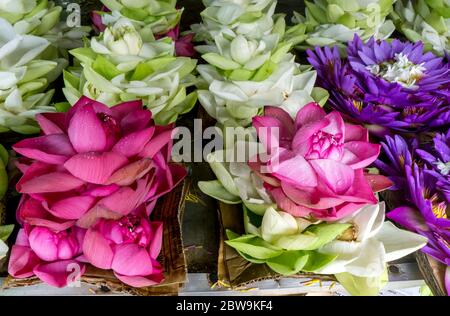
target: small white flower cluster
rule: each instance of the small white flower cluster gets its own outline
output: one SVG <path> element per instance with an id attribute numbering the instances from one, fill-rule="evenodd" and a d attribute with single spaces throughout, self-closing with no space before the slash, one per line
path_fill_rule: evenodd
<path id="1" fill-rule="evenodd" d="M 424 63 L 419 64 L 415 64 L 409 60 L 407 56 L 402 53 L 394 55 L 394 60 L 390 62 L 384 62 L 381 64 L 375 64 L 367 66 L 366 69 L 370 71 L 374 75 L 381 77 L 387 81 L 391 82 L 395 82 L 406 88 L 413 89 L 413 90 L 419 88 L 416 84 L 423 76 L 426 69 L 423 65 Z"/>

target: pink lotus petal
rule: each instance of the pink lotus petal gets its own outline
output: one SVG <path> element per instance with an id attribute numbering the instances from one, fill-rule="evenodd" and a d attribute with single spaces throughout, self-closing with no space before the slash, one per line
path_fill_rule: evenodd
<path id="1" fill-rule="evenodd" d="M 403 206 L 402 207 L 398 207 L 391 211 L 386 214 L 387 218 L 397 223 L 407 229 L 416 232 L 425 231 L 429 231 L 429 228 L 423 218 L 423 217 L 417 209 L 411 207 Z"/>
<path id="2" fill-rule="evenodd" d="M 291 200 L 297 204 L 308 208 L 315 209 L 327 209 L 331 207 L 335 207 L 343 203 L 345 200 L 335 195 L 331 194 L 326 194 L 317 190 L 307 191 L 306 188 L 300 189 L 296 188 L 290 184 L 281 182 L 281 187 L 283 191 Z"/>
<path id="3" fill-rule="evenodd" d="M 112 269 L 117 273 L 127 276 L 144 276 L 152 274 L 153 271 L 152 262 L 148 252 L 143 248 L 135 244 L 127 243 L 129 244 L 121 244 L 116 246 L 114 257 L 112 263 Z"/>
<path id="4" fill-rule="evenodd" d="M 36 119 L 40 126 L 43 133 L 46 135 L 65 133 L 66 131 L 66 113 L 42 113 L 36 115 Z"/>
<path id="5" fill-rule="evenodd" d="M 34 275 L 33 269 L 40 263 L 40 260 L 30 247 L 18 245 L 17 244 L 11 247 L 11 254 L 9 260 L 8 269 L 8 273 L 12 276 L 16 278 L 25 278 L 30 277 Z"/>
<path id="6" fill-rule="evenodd" d="M 33 178 L 26 182 L 18 183 L 17 188 L 20 193 L 34 193 L 57 192 L 62 192 L 72 190 L 78 188 L 84 184 L 83 181 L 67 173 L 63 172 L 51 172 L 46 174 Z"/>
<path id="7" fill-rule="evenodd" d="M 173 130 L 168 130 L 159 134 L 155 134 L 155 135 L 145 146 L 143 150 L 139 153 L 139 157 L 152 158 L 153 158 L 155 154 L 161 151 L 163 147 L 170 143 L 172 139 L 172 136 Z"/>
<path id="8" fill-rule="evenodd" d="M 96 267 L 103 269 L 110 269 L 112 262 L 114 254 L 112 249 L 108 241 L 98 232 L 94 230 L 90 229 L 86 233 L 83 244 L 83 253 L 90 263 Z"/>
<path id="9" fill-rule="evenodd" d="M 349 166 L 354 169 L 364 168 L 368 166 L 377 159 L 378 155 L 379 155 L 381 146 L 379 145 L 361 141 L 351 141 L 344 144 L 344 153 L 341 162 Z"/>
<path id="10" fill-rule="evenodd" d="M 69 124 L 75 113 L 84 108 L 87 106 L 92 107 L 95 113 L 101 113 L 106 114 L 110 116 L 112 116 L 112 110 L 108 107 L 102 103 L 95 100 L 89 98 L 83 95 L 69 110 L 67 113 L 66 119 L 68 124 Z"/>
<path id="11" fill-rule="evenodd" d="M 345 127 L 345 142 L 355 141 L 359 141 L 368 142 L 369 140 L 369 133 L 367 129 L 363 127 L 358 125 L 348 124 L 346 122 Z"/>
<path id="12" fill-rule="evenodd" d="M 55 233 L 49 229 L 45 227 L 36 227 L 31 230 L 29 236 L 30 248 L 34 251 L 39 258 L 45 261 L 54 261 L 58 259 L 58 249 L 57 240 L 55 240 Z"/>
<path id="13" fill-rule="evenodd" d="M 71 142 L 75 150 L 80 153 L 84 153 L 96 151 L 103 151 L 107 145 L 107 137 L 102 125 L 102 123 L 94 110 L 93 106 L 89 104 L 81 107 L 74 113 L 70 121 L 68 129 L 68 134 Z"/>
<path id="14" fill-rule="evenodd" d="M 100 219 L 110 219 L 115 220 L 120 219 L 123 215 L 119 213 L 115 212 L 112 211 L 107 208 L 100 205 L 96 205 L 83 215 L 76 223 L 76 225 L 82 228 L 88 229 L 89 228 L 96 224 Z"/>
<path id="15" fill-rule="evenodd" d="M 279 180 L 273 177 L 269 174 L 263 173 L 262 171 L 263 165 L 259 162 L 248 162 L 248 165 L 256 175 L 260 178 L 266 183 L 270 185 L 275 187 L 279 187 L 281 184 Z"/>
<path id="16" fill-rule="evenodd" d="M 149 249 L 149 253 L 151 258 L 157 258 L 159 254 L 161 251 L 163 239 L 163 223 L 161 222 L 152 222 L 151 225 L 153 233 L 152 240 Z"/>
<path id="17" fill-rule="evenodd" d="M 375 193 L 383 191 L 389 188 L 393 185 L 393 182 L 388 178 L 384 176 L 375 174 L 366 174 L 364 175 L 372 190 Z"/>
<path id="18" fill-rule="evenodd" d="M 283 157 L 279 157 L 279 161 L 277 164 L 271 165 L 271 171 L 273 175 L 282 181 L 285 181 L 295 186 L 304 187 L 306 186 L 311 187 L 317 186 L 317 179 L 315 171 L 312 167 L 302 156 L 298 155 L 291 155 L 291 157 L 285 160 Z"/>
<path id="19" fill-rule="evenodd" d="M 30 246 L 29 243 L 28 237 L 24 229 L 22 227 L 18 232 L 16 239 L 15 245 L 28 247 Z"/>
<path id="20" fill-rule="evenodd" d="M 126 157 L 131 157 L 136 155 L 142 151 L 144 147 L 150 140 L 155 130 L 153 126 L 136 132 L 131 133 L 127 135 L 122 138 L 116 143 L 112 149 L 112 151 L 116 152 Z"/>
<path id="21" fill-rule="evenodd" d="M 143 105 L 142 100 L 133 100 L 135 101 L 130 101 L 121 103 L 111 107 L 112 115 L 119 121 L 120 121 L 127 116 L 133 112 L 133 116 L 141 112 L 138 111 L 144 111 L 149 114 L 151 119 L 151 112 L 147 110 L 143 110 Z M 149 118 L 147 122 L 151 120 Z"/>
<path id="22" fill-rule="evenodd" d="M 91 11 L 90 15 L 93 24 L 98 33 L 99 33 L 103 32 L 106 28 L 107 27 L 103 24 L 101 16 L 97 11 Z"/>
<path id="23" fill-rule="evenodd" d="M 113 183 L 122 186 L 127 186 L 132 184 L 136 180 L 141 178 L 151 170 L 154 166 L 151 159 L 145 158 L 139 160 L 125 166 L 125 167 L 121 168 L 112 174 L 106 183 L 107 184 Z"/>
<path id="24" fill-rule="evenodd" d="M 153 200 L 171 191 L 175 187 L 186 177 L 187 173 L 186 168 L 181 165 L 175 164 L 170 164 L 168 169 L 164 172 L 168 175 L 166 177 L 171 181 L 158 181 L 157 186 L 155 191 L 149 191 L 147 195 L 147 201 Z M 157 176 L 158 179 L 161 176 Z"/>
<path id="25" fill-rule="evenodd" d="M 138 206 L 145 201 L 145 196 L 148 191 L 146 184 L 144 180 L 138 180 L 138 186 L 135 191 L 129 187 L 123 187 L 117 191 L 110 195 L 98 201 L 97 205 L 104 207 L 116 213 L 124 215 L 128 214 Z"/>
<path id="26" fill-rule="evenodd" d="M 55 134 L 38 137 L 25 139 L 13 145 L 13 149 L 18 153 L 23 155 L 29 158 L 51 164 L 62 164 L 71 156 L 75 154 L 75 152 L 68 138 L 65 134 Z"/>
<path id="27" fill-rule="evenodd" d="M 317 159 L 310 161 L 311 165 L 314 169 L 320 179 L 320 181 L 324 181 L 336 194 L 342 194 L 346 192 L 352 185 L 354 180 L 354 173 L 353 169 L 346 165 L 329 159 Z"/>
<path id="28" fill-rule="evenodd" d="M 309 151 L 311 147 L 311 137 L 329 124 L 327 120 L 319 120 L 321 121 L 314 122 L 304 125 L 299 129 L 296 132 L 292 141 L 291 147 L 293 151 L 295 151 L 299 155 L 305 156 Z"/>
<path id="29" fill-rule="evenodd" d="M 76 220 L 78 219 L 86 212 L 92 207 L 95 201 L 95 198 L 90 196 L 77 196 L 64 199 L 59 201 L 54 204 L 52 204 L 48 211 L 55 216 L 63 219 Z"/>
<path id="30" fill-rule="evenodd" d="M 325 212 L 319 213 L 314 213 L 314 217 L 321 220 L 328 221 L 336 221 L 349 216 L 353 214 L 362 208 L 365 204 L 351 203 L 344 203 L 340 205 L 334 210 L 335 214 L 331 216 L 326 214 Z"/>
<path id="31" fill-rule="evenodd" d="M 35 161 L 27 167 L 23 168 L 24 164 L 20 163 L 21 169 L 25 169 L 23 175 L 20 179 L 16 185 L 16 189 L 19 193 L 21 192 L 22 184 L 30 180 L 45 174 L 50 173 L 56 171 L 58 166 L 37 161 Z"/>
<path id="32" fill-rule="evenodd" d="M 134 132 L 139 131 L 149 126 L 151 122 L 152 114 L 149 110 L 140 110 L 131 112 L 127 115 L 121 119 L 120 124 L 121 128 L 125 135 Z"/>
<path id="33" fill-rule="evenodd" d="M 112 152 L 97 153 L 93 152 L 89 152 L 76 155 L 69 159 L 64 165 L 64 166 L 70 173 L 78 178 L 94 184 L 105 184 L 109 177 L 117 170 L 122 167 L 128 162 L 127 158 L 120 154 Z"/>
<path id="34" fill-rule="evenodd" d="M 74 260 L 65 260 L 49 263 L 42 263 L 34 268 L 33 273 L 40 279 L 44 282 L 52 286 L 60 288 L 77 281 L 84 273 L 86 269 L 85 264 L 78 262 Z"/>
<path id="35" fill-rule="evenodd" d="M 192 41 L 195 35 L 193 32 L 182 37 L 175 41 L 175 48 L 176 56 L 192 57 L 195 56 L 196 52 L 194 48 L 194 43 L 193 45 Z"/>
<path id="36" fill-rule="evenodd" d="M 309 208 L 296 204 L 290 199 L 284 193 L 281 188 L 278 188 L 271 190 L 270 193 L 272 197 L 275 201 L 278 207 L 284 211 L 296 217 L 302 217 L 309 216 L 312 210 Z"/>
<path id="37" fill-rule="evenodd" d="M 104 197 L 109 195 L 117 191 L 120 187 L 120 186 L 116 184 L 104 185 L 96 185 L 90 184 L 87 189 L 83 193 L 83 195 L 89 195 L 95 197 Z"/>
<path id="38" fill-rule="evenodd" d="M 334 111 L 326 115 L 325 119 L 328 120 L 329 124 L 325 127 L 322 130 L 322 131 L 332 135 L 340 135 L 344 136 L 345 134 L 345 124 L 342 117 L 340 113 L 336 111 Z"/>
<path id="39" fill-rule="evenodd" d="M 361 203 L 365 203 L 374 204 L 378 202 L 378 201 L 373 192 L 367 180 L 364 175 L 363 169 L 354 170 L 354 180 L 353 184 L 348 191 L 339 196 L 339 197 L 348 202 Z"/>
<path id="40" fill-rule="evenodd" d="M 326 116 L 326 112 L 316 103 L 312 102 L 306 105 L 300 109 L 296 116 L 295 123 L 296 130 L 304 126 L 318 121 L 322 119 Z"/>
<path id="41" fill-rule="evenodd" d="M 281 136 L 283 136 L 289 139 L 293 137 L 295 130 L 294 122 L 293 120 L 287 112 L 283 110 L 278 107 L 266 106 L 264 109 L 264 114 L 266 117 L 270 117 L 274 118 L 278 120 L 280 124 L 279 125 L 281 129 Z"/>
<path id="42" fill-rule="evenodd" d="M 161 273 L 157 273 L 145 276 L 128 276 L 122 275 L 116 272 L 114 272 L 114 274 L 118 279 L 124 283 L 133 287 L 145 287 L 160 284 L 164 279 L 164 275 Z"/>

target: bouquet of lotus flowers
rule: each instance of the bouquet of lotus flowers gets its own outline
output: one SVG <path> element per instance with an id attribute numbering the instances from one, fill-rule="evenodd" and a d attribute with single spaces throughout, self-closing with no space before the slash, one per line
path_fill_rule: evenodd
<path id="1" fill-rule="evenodd" d="M 283 275 L 289 275 L 301 272 L 312 272 L 318 274 L 334 274 L 337 279 L 352 295 L 376 295 L 387 280 L 386 263 L 404 256 L 424 246 L 427 239 L 417 234 L 398 229 L 389 222 L 385 222 L 385 208 L 383 203 L 379 203 L 374 193 L 384 190 L 392 184 L 388 179 L 380 175 L 367 173 L 365 169 L 377 159 L 381 146 L 368 142 L 368 130 L 360 126 L 346 123 L 338 112 L 327 113 L 317 104 L 311 103 L 300 109 L 294 121 L 288 113 L 278 107 L 267 107 L 263 115 L 253 118 L 253 126 L 256 130 L 259 142 L 250 138 L 244 146 L 236 142 L 235 147 L 243 149 L 251 146 L 264 147 L 255 157 L 245 156 L 243 162 L 236 162 L 229 145 L 225 152 L 216 152 L 210 156 L 210 164 L 218 180 L 199 183 L 199 187 L 206 193 L 226 203 L 243 203 L 245 236 L 227 230 L 227 244 L 232 247 L 245 259 L 255 264 L 267 264 L 272 270 Z"/>
<path id="2" fill-rule="evenodd" d="M 450 122 L 450 109 L 448 105 L 450 98 L 450 66 L 448 62 L 430 52 L 424 53 L 422 43 L 403 42 L 396 39 L 391 42 L 383 41 L 377 41 L 372 37 L 366 44 L 356 35 L 354 40 L 350 42 L 347 49 L 348 59 L 341 59 L 337 47 L 331 48 L 325 47 L 307 51 L 309 61 L 318 72 L 318 85 L 330 91 L 330 102 L 331 106 L 343 113 L 350 119 L 365 125 L 374 135 L 381 136 L 392 133 L 413 133 L 437 130 Z"/>
<path id="3" fill-rule="evenodd" d="M 271 0 L 247 0 L 243 1 L 221 0 L 204 0 L 205 10 L 201 12 L 203 22 L 200 24 L 194 24 L 191 27 L 195 34 L 196 41 L 205 41 L 209 43 L 214 43 L 216 36 L 220 34 L 233 37 L 237 34 L 243 35 L 249 38 L 260 39 L 266 35 L 274 33 L 274 30 L 278 31 L 282 37 L 284 31 L 285 23 L 283 15 L 274 15 L 276 5 L 277 1 Z"/>
<path id="4" fill-rule="evenodd" d="M 114 0 L 101 0 L 104 5 L 101 11 L 93 11 L 91 15 L 94 26 L 99 32 L 103 32 L 107 26 L 112 25 L 120 19 L 125 18 L 131 22 L 135 28 L 139 30 L 144 29 L 150 29 L 157 38 L 165 36 L 172 38 L 175 42 L 175 48 L 177 56 L 182 56 L 191 57 L 195 54 L 192 42 L 193 34 L 189 33 L 180 37 L 179 24 L 183 9 L 176 8 L 176 0 L 140 0 L 136 1 Z"/>
<path id="5" fill-rule="evenodd" d="M 385 0 L 381 1 L 375 0 L 364 1 L 360 0 L 315 0 L 311 2 L 306 1 L 305 17 L 295 11 L 293 18 L 294 26 L 290 27 L 286 34 L 291 40 L 295 44 L 299 45 L 299 48 L 303 49 L 314 46 L 319 46 L 336 45 L 343 49 L 346 43 L 352 39 L 355 34 L 359 36 L 365 41 L 372 37 L 379 39 L 386 39 L 394 32 L 395 27 L 392 21 L 387 18 L 393 7 L 394 0 Z"/>
<path id="6" fill-rule="evenodd" d="M 412 42 L 422 41 L 427 49 L 431 49 L 442 55 L 450 50 L 450 2 L 447 0 L 436 1 L 430 0 L 398 0 L 395 5 L 395 9 L 391 14 L 392 18 L 398 29 L 401 32 Z"/>
<path id="7" fill-rule="evenodd" d="M 81 67 L 74 67 L 64 72 L 65 87 L 63 91 L 69 103 L 73 105 L 82 94 L 110 106 L 135 99 L 141 99 L 146 107 L 151 110 L 156 124 L 164 125 L 175 121 L 179 115 L 190 111 L 195 104 L 197 97 L 196 92 L 187 93 L 186 89 L 195 82 L 195 77 L 190 73 L 195 69 L 196 61 L 186 57 L 174 57 L 174 44 L 170 38 L 155 40 L 152 33 L 145 28 L 138 32 L 128 19 L 120 19 L 112 26 L 108 27 L 97 37 L 93 37 L 90 42 L 90 47 L 79 48 L 70 51 L 81 63 Z"/>
<path id="8" fill-rule="evenodd" d="M 0 17 L 5 19 L 12 24 L 16 33 L 21 34 L 29 34 L 44 37 L 57 47 L 63 49 L 67 49 L 82 46 L 81 38 L 89 33 L 91 27 L 79 26 L 71 28 L 67 26 L 65 22 L 60 21 L 62 7 L 54 5 L 54 2 L 45 0 L 0 0 Z"/>
<path id="9" fill-rule="evenodd" d="M 35 120 L 35 115 L 39 113 L 56 111 L 54 107 L 49 105 L 55 90 L 47 90 L 49 84 L 55 80 L 67 64 L 66 60 L 62 58 L 55 58 L 47 56 L 46 51 L 50 44 L 50 42 L 44 38 L 32 35 L 21 35 L 16 33 L 13 26 L 7 21 L 0 17 L 0 28 L 3 34 L 0 43 L 0 71 L 2 75 L 0 79 L 0 129 L 2 132 L 10 130 L 21 133 L 28 134 L 40 132 Z"/>
<path id="10" fill-rule="evenodd" d="M 39 137 L 23 140 L 13 146 L 14 151 L 24 156 L 16 162 L 23 175 L 16 187 L 18 192 L 23 194 L 17 212 L 17 218 L 22 228 L 12 249 L 8 272 L 15 278 L 26 278 L 34 275 L 51 285 L 61 287 L 70 283 L 69 275 L 76 270 L 78 276 L 84 273 L 87 262 L 100 269 L 111 269 L 118 279 L 131 286 L 140 287 L 159 283 L 163 277 L 161 266 L 156 260 L 161 248 L 162 236 L 162 224 L 148 219 L 158 197 L 172 190 L 186 175 L 185 167 L 170 163 L 172 126 L 158 126 L 154 124 L 150 111 L 143 109 L 142 101 L 129 101 L 110 107 L 83 96 L 67 113 L 51 113 L 39 114 L 37 118 L 44 135 Z"/>
<path id="11" fill-rule="evenodd" d="M 416 141 L 407 141 L 398 135 L 386 138 L 386 142 L 383 146 L 386 154 L 386 160 L 377 160 L 377 165 L 381 172 L 390 177 L 395 184 L 392 190 L 397 194 L 400 206 L 388 213 L 387 217 L 411 231 L 415 232 L 428 238 L 428 245 L 422 249 L 423 252 L 440 262 L 447 267 L 446 271 L 445 284 L 447 292 L 450 296 L 450 222 L 449 218 L 450 192 L 450 129 L 445 133 L 437 133 L 431 143 L 419 146 Z"/>
<path id="12" fill-rule="evenodd" d="M 328 94 L 322 89 L 314 88 L 316 73 L 295 63 L 293 54 L 288 53 L 291 47 L 290 43 L 282 41 L 284 24 L 281 29 L 275 27 L 273 21 L 268 31 L 264 31 L 264 36 L 258 33 L 252 34 L 251 30 L 260 30 L 255 23 L 241 29 L 228 28 L 227 24 L 222 24 L 221 31 L 214 35 L 214 42 L 208 42 L 204 45 L 200 45 L 195 48 L 202 54 L 202 58 L 209 63 L 196 67 L 203 80 L 197 84 L 199 88 L 198 94 L 200 102 L 210 116 L 214 118 L 221 124 L 225 123 L 246 126 L 250 124 L 252 117 L 258 114 L 264 105 L 278 105 L 287 110 L 293 117 L 302 105 L 315 100 L 324 103 Z M 223 1 L 223 5 L 234 5 L 233 1 Z M 251 16 L 253 11 L 247 12 Z M 228 17 L 222 20 L 229 21 Z M 208 27 L 207 22 L 203 27 Z"/>

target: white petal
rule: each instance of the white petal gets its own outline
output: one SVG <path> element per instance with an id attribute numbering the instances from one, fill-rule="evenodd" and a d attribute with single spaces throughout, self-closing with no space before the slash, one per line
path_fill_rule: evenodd
<path id="1" fill-rule="evenodd" d="M 294 217 L 288 213 L 282 212 L 277 212 L 273 207 L 269 207 L 264 214 L 261 226 L 261 233 L 264 240 L 271 242 L 278 237 L 284 235 L 292 235 L 298 233 L 298 228 L 297 223 Z"/>
<path id="2" fill-rule="evenodd" d="M 5 257 L 8 251 L 8 247 L 0 238 L 0 260 Z"/>
<path id="3" fill-rule="evenodd" d="M 404 230 L 397 228 L 393 223 L 389 222 L 385 222 L 382 227 L 380 231 L 376 236 L 376 239 L 383 243 L 385 249 L 387 262 L 391 261 L 396 260 L 424 247 L 427 242 L 427 238 L 417 234 Z"/>
<path id="4" fill-rule="evenodd" d="M 361 251 L 359 257 L 346 265 L 346 271 L 356 276 L 365 277 L 374 277 L 380 275 L 384 271 L 386 264 L 386 260 L 385 251 L 382 243 L 374 238 L 372 238 L 365 241 L 361 246 Z"/>

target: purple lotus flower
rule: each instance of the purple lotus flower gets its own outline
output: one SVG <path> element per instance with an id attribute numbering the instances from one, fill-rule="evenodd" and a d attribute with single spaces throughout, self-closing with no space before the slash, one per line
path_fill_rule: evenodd
<path id="1" fill-rule="evenodd" d="M 444 135 L 439 134 L 434 138 L 433 151 L 428 152 L 417 148 L 417 142 L 408 142 L 398 135 L 393 138 L 386 136 L 386 142 L 383 146 L 386 161 L 377 161 L 375 165 L 395 183 L 394 189 L 399 190 L 404 198 L 404 206 L 398 207 L 387 214 L 388 218 L 408 229 L 428 238 L 428 245 L 421 250 L 449 267 L 450 263 L 450 221 L 448 217 L 450 208 L 448 193 L 445 189 L 449 187 L 448 177 L 437 172 L 433 163 L 438 160 L 448 162 L 448 143 L 443 141 Z"/>
<path id="2" fill-rule="evenodd" d="M 341 60 L 337 47 L 332 48 L 326 47 L 307 51 L 309 61 L 317 71 L 319 84 L 330 92 L 330 102 L 332 106 L 357 122 L 364 123 L 371 132 L 380 136 L 397 131 L 404 132 L 414 132 L 431 129 L 436 129 L 450 123 L 450 109 L 448 105 L 450 98 L 450 67 L 447 62 L 431 53 L 424 53 L 422 42 L 413 43 L 394 40 L 390 43 L 371 38 L 365 45 L 357 35 L 349 44 L 347 50 L 348 60 Z"/>

